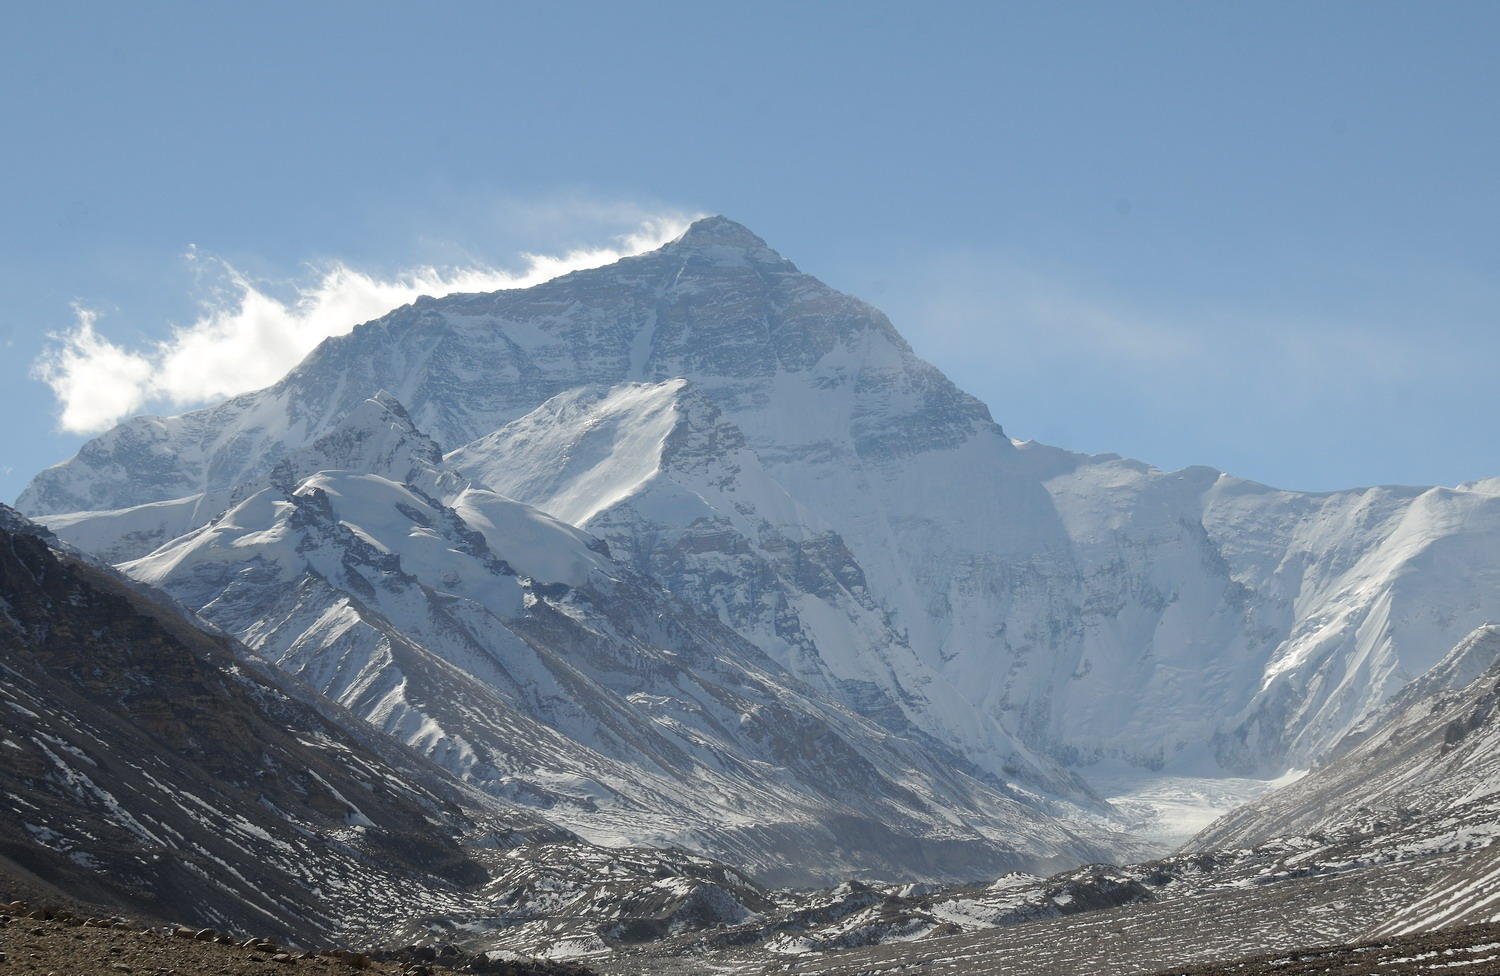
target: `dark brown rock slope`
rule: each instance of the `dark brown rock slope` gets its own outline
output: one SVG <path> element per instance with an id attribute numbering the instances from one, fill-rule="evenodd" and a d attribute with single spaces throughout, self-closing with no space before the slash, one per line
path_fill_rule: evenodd
<path id="1" fill-rule="evenodd" d="M 466 813 L 467 794 L 428 764 L 369 734 L 331 705 L 262 667 L 229 639 L 205 632 L 153 596 L 62 550 L 41 530 L 0 505 L 0 888 L 134 910 L 149 916 L 308 940 L 375 927 L 413 912 L 434 909 L 485 877 L 455 840 L 489 816 L 496 831 L 538 826 L 494 812 Z"/>

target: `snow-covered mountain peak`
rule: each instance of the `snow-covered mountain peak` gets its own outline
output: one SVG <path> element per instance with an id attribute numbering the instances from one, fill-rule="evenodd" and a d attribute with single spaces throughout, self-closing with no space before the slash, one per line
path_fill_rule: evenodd
<path id="1" fill-rule="evenodd" d="M 310 453 L 323 452 L 329 460 L 347 461 L 353 463 L 376 461 L 398 453 L 433 465 L 441 462 L 442 452 L 436 442 L 418 428 L 400 402 L 392 395 L 383 390 L 358 404 L 345 415 L 334 430 L 315 441 L 306 450 Z"/>
<path id="2" fill-rule="evenodd" d="M 388 416 L 408 426 L 414 426 L 404 407 L 397 398 L 382 388 L 366 400 L 363 405 L 350 415 L 350 423 L 362 410 L 371 416 L 383 419 Z"/>
<path id="3" fill-rule="evenodd" d="M 714 215 L 694 221 L 685 232 L 665 247 L 674 251 L 713 248 L 730 248 L 744 251 L 770 254 L 781 260 L 763 239 L 741 224 L 721 215 Z"/>
<path id="4" fill-rule="evenodd" d="M 582 387 L 557 394 L 524 416 L 452 453 L 447 461 L 476 484 L 484 485 L 511 497 L 520 498 L 565 521 L 582 526 L 598 512 L 613 505 L 658 473 L 670 437 L 681 421 L 679 396 L 687 386 L 686 380 L 674 379 L 658 383 L 626 383 L 612 388 Z"/>
<path id="5" fill-rule="evenodd" d="M 659 250 L 532 287 L 419 301 L 323 343 L 273 387 L 173 418 L 135 417 L 87 444 L 75 459 L 40 473 L 17 504 L 29 514 L 111 510 L 234 485 L 263 476 L 265 467 L 323 436 L 383 390 L 400 403 L 416 427 L 450 450 L 503 427 L 557 394 L 581 387 L 687 378 L 727 414 L 753 444 L 827 452 L 847 450 L 887 454 L 956 442 L 990 421 L 987 409 L 917 357 L 880 312 L 801 273 L 733 221 L 708 219 Z"/>

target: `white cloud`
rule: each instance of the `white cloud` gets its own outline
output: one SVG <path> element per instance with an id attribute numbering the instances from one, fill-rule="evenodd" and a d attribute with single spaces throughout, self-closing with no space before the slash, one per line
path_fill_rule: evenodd
<path id="1" fill-rule="evenodd" d="M 77 327 L 59 338 L 61 345 L 48 351 L 35 365 L 34 373 L 51 387 L 61 406 L 59 425 L 63 430 L 83 432 L 107 427 L 113 420 L 139 410 L 145 403 L 153 372 L 152 362 L 145 356 L 127 351 L 100 336 L 94 327 L 98 312 L 76 305 Z"/>
<path id="2" fill-rule="evenodd" d="M 449 269 L 422 267 L 384 278 L 338 263 L 323 268 L 288 300 L 276 297 L 226 263 L 188 252 L 189 261 L 210 261 L 222 283 L 196 320 L 145 350 L 129 350 L 110 341 L 97 331 L 98 312 L 78 306 L 76 327 L 53 337 L 54 343 L 35 364 L 33 373 L 51 387 L 60 405 L 59 427 L 72 433 L 101 431 L 150 404 L 184 407 L 260 388 L 277 380 L 322 341 L 420 297 L 527 287 L 569 272 L 599 266 L 661 245 L 686 229 L 688 217 L 644 218 L 635 231 L 616 237 L 613 246 L 573 250 L 561 255 L 523 254 L 521 271 L 481 267 Z"/>

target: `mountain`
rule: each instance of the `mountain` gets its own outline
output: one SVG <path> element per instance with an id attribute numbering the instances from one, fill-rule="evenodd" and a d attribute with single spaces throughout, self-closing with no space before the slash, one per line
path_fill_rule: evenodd
<path id="1" fill-rule="evenodd" d="M 956 714 L 950 703 L 932 701 L 931 676 L 863 567 L 834 526 L 803 505 L 770 474 L 741 431 L 702 391 L 681 378 L 654 383 L 627 383 L 608 388 L 583 387 L 556 395 L 524 416 L 450 454 L 446 460 L 468 480 L 533 505 L 603 538 L 613 554 L 694 606 L 707 607 L 805 681 L 901 733 L 931 735 L 997 774 L 1059 788 L 1038 778 L 1038 760 L 1017 764 L 1031 750 L 996 716 L 970 710 Z M 949 726 L 962 719 L 962 739 Z"/>
<path id="2" fill-rule="evenodd" d="M 1075 779 L 1040 758 L 1016 752 L 1010 764 L 1053 786 L 1057 798 L 1013 788 L 927 739 L 898 737 L 815 692 L 734 632 L 613 561 L 601 540 L 457 476 L 394 398 L 382 393 L 356 407 L 339 427 L 278 461 L 262 482 L 220 492 L 231 507 L 147 554 L 118 563 L 124 572 L 167 593 L 375 726 L 494 796 L 524 804 L 597 843 L 687 847 L 729 860 L 765 879 L 804 883 L 858 874 L 953 876 L 1075 862 L 1111 850 L 1104 809 Z M 199 499 L 147 509 L 173 524 L 141 534 L 143 508 L 57 520 L 75 543 L 122 557 L 182 528 L 179 513 L 207 510 Z M 447 504 L 423 490 L 451 489 Z"/>
<path id="3" fill-rule="evenodd" d="M 856 753 L 899 742 L 905 761 L 868 760 L 892 783 L 912 769 L 956 771 L 964 785 L 924 786 L 926 831 L 952 802 L 967 830 L 984 818 L 957 795 L 1014 790 L 1061 831 L 1090 834 L 1089 817 L 1105 816 L 1076 774 L 1101 760 L 1174 775 L 1278 774 L 1319 757 L 1477 625 L 1500 616 L 1500 480 L 1449 488 L 1376 488 L 1321 494 L 1283 492 L 1199 467 L 1171 473 L 1113 456 L 1088 457 L 1009 438 L 981 404 L 920 359 L 880 312 L 805 275 L 740 224 L 715 216 L 658 250 L 524 289 L 423 299 L 324 343 L 277 384 L 180 417 L 136 417 L 87 444 L 74 459 L 38 474 L 18 503 L 67 538 L 191 598 L 189 602 L 387 728 L 374 696 L 401 683 L 392 670 L 365 689 L 335 676 L 349 613 L 361 645 L 422 653 L 454 590 L 405 541 L 445 531 L 391 521 L 401 505 L 458 532 L 499 496 L 558 521 L 538 524 L 582 530 L 635 600 L 657 587 L 714 640 L 809 703 Z M 377 613 L 342 566 L 400 558 L 415 617 Z M 566 715 L 576 682 L 521 711 L 590 750 L 645 767 Z M 583 704 L 590 722 L 662 725 L 661 686 L 615 687 L 609 714 Z M 394 403 L 424 442 L 396 463 L 383 433 L 345 435 Z M 1006 809 L 997 843 L 1055 853 L 1077 846 Z M 239 586 L 231 569 L 254 550 L 271 573 L 242 605 L 218 596 Z M 673 827 L 679 841 L 750 867 L 738 840 L 690 841 L 693 812 Z M 257 547 L 315 530 L 296 544 L 330 562 L 289 563 Z M 499 583 L 488 591 L 528 607 L 558 608 L 542 590 Z M 378 478 L 301 484 L 319 468 L 370 473 Z M 289 623 L 272 632 L 250 622 L 273 606 Z M 608 594 L 589 594 L 590 613 L 617 614 Z M 562 668 L 577 656 L 570 637 L 552 648 Z M 572 808 L 591 791 L 546 789 Z M 413 716 L 398 734 L 414 742 L 422 723 Z M 235 513 L 223 529 L 203 527 L 227 508 Z M 486 543 L 506 562 L 503 532 Z"/>
<path id="4" fill-rule="evenodd" d="M 561 839 L 566 835 L 535 818 L 470 795 L 434 769 L 250 656 L 226 637 L 198 630 L 169 606 L 112 573 L 72 555 L 39 528 L 0 505 L 0 826 L 0 874 L 76 898 L 166 918 L 312 940 L 363 931 L 437 905 L 457 902 L 487 874 L 456 841 L 460 836 L 488 832 L 495 838 Z"/>

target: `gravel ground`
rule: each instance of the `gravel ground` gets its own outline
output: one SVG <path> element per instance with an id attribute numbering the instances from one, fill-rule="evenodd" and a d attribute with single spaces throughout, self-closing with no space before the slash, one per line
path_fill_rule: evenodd
<path id="1" fill-rule="evenodd" d="M 1198 968 L 1169 970 L 1157 976 L 1337 976 L 1415 976 L 1419 974 L 1455 974 L 1459 976 L 1500 975 L 1500 924 L 1482 924 L 1358 945 L 1329 947 L 1286 952 Z"/>
<path id="2" fill-rule="evenodd" d="M 129 974 L 197 976 L 201 974 L 265 974 L 295 967 L 309 972 L 352 973 L 359 971 L 347 962 L 330 958 L 292 959 L 289 954 L 173 937 L 158 931 L 143 931 L 121 922 L 121 929 L 12 916 L 0 926 L 0 951 L 5 954 L 0 973 L 69 976 L 110 976 L 117 973 Z M 400 967 L 393 964 L 376 964 L 365 971 L 373 973 L 400 973 Z"/>
<path id="3" fill-rule="evenodd" d="M 94 918 L 66 911 L 55 912 L 14 906 L 0 908 L 0 976 L 115 976 L 120 973 L 147 976 L 267 976 L 290 971 L 337 976 L 441 976 L 451 973 L 485 973 L 494 976 L 592 976 L 582 967 L 539 962 L 484 962 L 471 957 L 452 960 L 454 966 L 408 958 L 382 959 L 346 950 L 307 952 L 274 945 L 265 939 L 236 939 L 201 930 L 146 927 L 120 919 Z"/>

